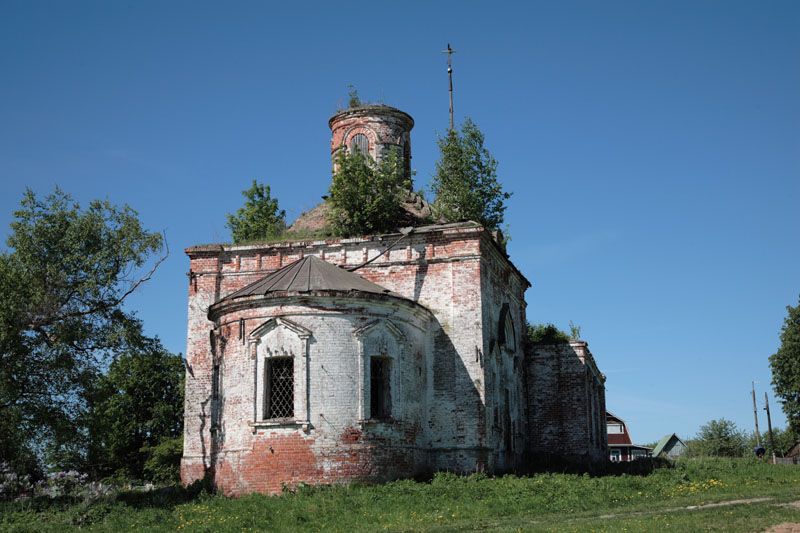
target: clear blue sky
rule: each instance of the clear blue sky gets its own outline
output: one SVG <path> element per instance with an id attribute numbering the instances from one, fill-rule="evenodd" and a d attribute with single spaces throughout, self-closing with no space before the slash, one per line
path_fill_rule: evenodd
<path id="1" fill-rule="evenodd" d="M 768 358 L 777 348 L 786 305 L 797 305 L 800 287 L 800 2 L 790 1 L 519 2 L 305 3 L 141 1 L 56 2 L 0 1 L 0 224 L 4 234 L 26 186 L 44 195 L 57 184 L 83 203 L 102 197 L 137 209 L 146 228 L 167 232 L 171 255 L 152 281 L 128 303 L 173 352 L 185 352 L 188 260 L 181 250 L 190 245 L 229 240 L 224 216 L 242 205 L 241 191 L 255 178 L 269 185 L 291 219 L 317 204 L 330 182 L 328 118 L 347 100 L 347 84 L 354 84 L 363 98 L 398 107 L 415 117 L 412 145 L 417 188 L 426 188 L 437 157 L 436 135 L 448 126 L 445 46 L 454 46 L 455 117 L 470 116 L 483 131 L 506 189 L 514 192 L 506 214 L 512 233 L 511 259 L 534 285 L 527 293 L 529 322 L 578 323 L 607 380 L 607 408 L 627 421 L 635 441 L 646 444 L 672 431 L 689 438 L 708 420 L 724 417 L 752 431 L 751 380 L 756 380 L 760 409 L 767 390 L 776 427 L 786 424 L 771 390 Z"/>

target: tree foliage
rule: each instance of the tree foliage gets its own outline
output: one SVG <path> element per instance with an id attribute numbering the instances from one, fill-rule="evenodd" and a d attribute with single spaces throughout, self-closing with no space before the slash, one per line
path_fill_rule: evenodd
<path id="1" fill-rule="evenodd" d="M 279 209 L 278 200 L 270 197 L 270 187 L 253 180 L 252 187 L 242 192 L 246 199 L 244 206 L 238 209 L 235 215 L 228 212 L 226 227 L 230 229 L 233 241 L 237 244 L 274 237 L 283 233 L 286 227 L 285 220 L 285 211 Z"/>
<path id="2" fill-rule="evenodd" d="M 722 418 L 718 420 L 713 420 L 701 426 L 696 438 L 689 445 L 690 455 L 701 456 L 741 457 L 745 455 L 748 438 L 744 431 L 738 429 L 734 422 Z"/>
<path id="3" fill-rule="evenodd" d="M 402 213 L 401 200 L 411 186 L 411 181 L 396 150 L 388 150 L 377 165 L 369 155 L 341 151 L 336 158 L 335 170 L 329 191 L 328 204 L 330 205 L 329 220 L 337 233 L 344 236 L 386 233 L 397 229 Z"/>
<path id="4" fill-rule="evenodd" d="M 174 439 L 180 441 L 183 429 L 184 365 L 182 356 L 169 353 L 158 340 L 138 336 L 129 343 L 130 348 L 125 352 L 117 355 L 104 375 L 100 377 L 91 395 L 89 422 L 89 464 L 96 469 L 96 477 L 115 475 L 125 478 L 143 479 L 146 475 L 146 465 L 161 452 L 160 447 L 175 447 Z M 163 470 L 151 468 L 159 474 L 159 481 L 165 481 Z M 173 479 L 180 465 L 175 461 L 172 465 Z"/>
<path id="5" fill-rule="evenodd" d="M 784 320 L 780 337 L 781 345 L 777 352 L 769 357 L 773 378 L 772 383 L 777 397 L 781 398 L 782 408 L 787 418 L 790 428 L 794 434 L 800 435 L 800 303 L 795 307 L 787 306 L 787 316 Z"/>
<path id="6" fill-rule="evenodd" d="M 775 448 L 775 452 L 779 457 L 791 448 L 797 440 L 795 434 L 788 428 L 784 429 L 780 428 L 773 428 L 773 439 Z M 756 432 L 754 431 L 748 436 L 747 447 L 747 453 L 751 454 L 757 445 Z M 770 437 L 768 431 L 763 431 L 760 436 L 760 443 L 766 450 L 770 450 Z"/>
<path id="7" fill-rule="evenodd" d="M 435 196 L 434 209 L 437 216 L 451 222 L 473 220 L 492 230 L 499 229 L 503 222 L 506 207 L 505 202 L 512 194 L 503 191 L 496 174 L 497 163 L 484 146 L 484 135 L 468 117 L 461 127 L 460 133 L 454 129 L 449 130 L 447 135 L 438 139 L 438 144 L 441 154 L 440 160 L 436 164 L 436 170 L 431 183 L 431 190 Z"/>
<path id="8" fill-rule="evenodd" d="M 26 189 L 20 208 L 15 213 L 7 243 L 8 249 L 0 255 L 0 287 L 4 300 L 0 310 L 0 418 L 13 417 L 19 421 L 18 431 L 30 448 L 33 442 L 40 451 L 45 443 L 76 442 L 80 436 L 81 419 L 86 415 L 85 393 L 96 378 L 109 355 L 125 346 L 127 332 L 134 319 L 121 308 L 125 298 L 151 276 L 165 256 L 157 260 L 151 270 L 142 273 L 145 263 L 163 248 L 162 235 L 143 230 L 135 212 L 127 206 L 117 207 L 106 201 L 92 201 L 85 211 L 66 194 L 57 189 L 43 199 Z M 0 440 L 8 440 L 9 436 L 1 435 Z"/>
<path id="9" fill-rule="evenodd" d="M 557 343 L 568 342 L 570 338 L 568 334 L 559 329 L 551 323 L 544 324 L 540 323 L 538 324 L 527 324 L 527 339 L 530 344 L 553 344 Z"/>

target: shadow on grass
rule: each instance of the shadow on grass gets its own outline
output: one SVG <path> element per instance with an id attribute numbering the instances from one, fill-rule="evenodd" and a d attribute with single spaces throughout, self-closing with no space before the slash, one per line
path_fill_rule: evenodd
<path id="1" fill-rule="evenodd" d="M 626 475 L 637 476 L 647 476 L 660 469 L 670 469 L 675 468 L 675 463 L 669 459 L 648 457 L 626 462 L 614 462 L 608 461 L 601 463 L 583 463 L 555 454 L 537 454 L 535 459 L 530 460 L 526 466 L 516 474 L 523 476 L 528 476 L 543 473 L 560 473 L 581 475 L 587 474 L 593 477 Z"/>
<path id="2" fill-rule="evenodd" d="M 117 493 L 116 501 L 136 509 L 149 508 L 166 509 L 195 500 L 202 494 L 213 494 L 213 483 L 209 475 L 185 487 L 178 485 L 169 486 L 149 491 L 129 491 Z"/>

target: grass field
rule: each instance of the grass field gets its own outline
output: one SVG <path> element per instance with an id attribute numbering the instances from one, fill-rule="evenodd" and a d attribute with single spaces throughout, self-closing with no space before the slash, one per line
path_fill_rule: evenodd
<path id="1" fill-rule="evenodd" d="M 800 508 L 780 504 L 800 501 L 800 467 L 778 466 L 747 459 L 706 459 L 679 461 L 672 467 L 659 468 L 648 475 L 610 475 L 598 476 L 546 473 L 524 477 L 510 476 L 491 478 L 483 475 L 461 476 L 445 473 L 437 474 L 430 482 L 398 481 L 379 486 L 300 487 L 277 498 L 258 495 L 230 498 L 203 493 L 193 496 L 190 491 L 177 488 L 146 493 L 122 492 L 95 499 L 34 499 L 0 503 L 0 531 L 158 531 L 225 532 L 258 531 L 439 531 L 485 530 L 520 531 L 762 531 L 781 522 L 800 522 Z M 770 499 L 689 510 L 685 507 L 760 498 Z"/>

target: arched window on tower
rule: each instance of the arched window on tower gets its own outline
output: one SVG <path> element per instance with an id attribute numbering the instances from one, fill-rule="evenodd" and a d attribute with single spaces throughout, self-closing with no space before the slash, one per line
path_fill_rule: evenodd
<path id="1" fill-rule="evenodd" d="M 358 133 L 351 138 L 350 143 L 350 153 L 360 153 L 364 155 L 369 155 L 369 143 L 367 138 L 365 134 Z"/>

